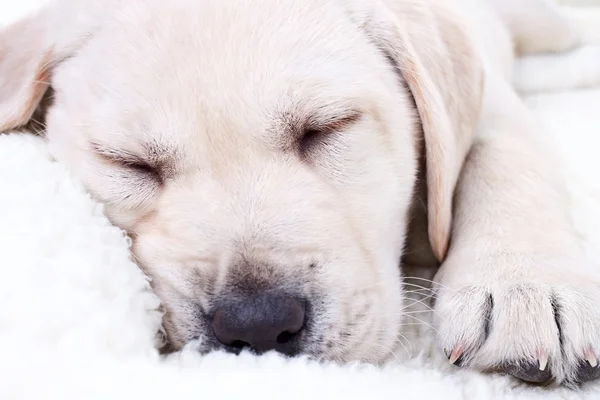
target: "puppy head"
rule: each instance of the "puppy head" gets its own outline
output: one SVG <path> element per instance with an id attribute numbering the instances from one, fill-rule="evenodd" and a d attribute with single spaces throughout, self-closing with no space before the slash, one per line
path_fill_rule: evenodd
<path id="1" fill-rule="evenodd" d="M 404 308 L 399 267 L 416 175 L 419 135 L 424 132 L 427 169 L 431 243 L 438 258 L 443 258 L 448 244 L 452 190 L 470 139 L 480 93 L 478 68 L 468 44 L 458 56 L 447 52 L 448 41 L 469 43 L 457 24 L 416 3 L 403 2 L 412 15 L 402 22 L 406 9 L 392 10 L 376 2 L 264 0 L 258 4 L 217 0 L 163 2 L 158 0 L 114 0 L 100 7 L 89 1 L 51 3 L 45 11 L 0 33 L 0 85 L 6 89 L 0 95 L 0 128 L 6 129 L 27 123 L 49 84 L 55 92 L 46 120 L 47 135 L 53 156 L 70 167 L 97 199 L 105 204 L 108 217 L 132 236 L 134 255 L 148 275 L 165 308 L 164 324 L 171 347 L 177 349 L 189 343 L 204 351 L 219 348 L 236 350 L 247 345 L 258 351 L 274 349 L 290 355 L 300 352 L 324 359 L 380 362 L 395 345 Z M 422 26 L 452 29 L 450 40 Z M 424 24 L 411 36 L 403 25 Z"/>

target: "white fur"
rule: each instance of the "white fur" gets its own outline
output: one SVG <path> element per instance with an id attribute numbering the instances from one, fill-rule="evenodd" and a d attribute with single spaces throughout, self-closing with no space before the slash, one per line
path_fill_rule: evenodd
<path id="1" fill-rule="evenodd" d="M 577 392 L 566 389 L 541 390 L 517 384 L 509 378 L 446 367 L 443 359 L 438 370 L 422 358 L 385 369 L 323 366 L 300 359 L 288 362 L 276 357 L 233 357 L 218 353 L 205 358 L 189 352 L 169 362 L 160 362 L 153 349 L 153 335 L 159 321 L 153 310 L 156 299 L 146 291 L 146 281 L 127 255 L 127 243 L 121 231 L 111 226 L 97 205 L 60 165 L 50 160 L 46 144 L 41 139 L 23 135 L 0 136 L 0 170 L 12 172 L 0 174 L 3 189 L 0 193 L 0 272 L 0 295 L 4 305 L 0 310 L 0 338 L 5 345 L 0 348 L 0 396 L 4 399 L 26 400 L 37 399 L 147 399 L 215 397 L 221 398 L 276 399 L 284 392 L 289 399 L 365 399 L 369 398 L 476 399 L 593 399 L 600 396 L 600 384 L 594 383 Z M 595 150 L 600 144 L 595 134 L 600 129 L 595 104 L 600 103 L 600 89 L 586 91 L 536 95 L 528 98 L 527 102 L 548 127 L 547 136 L 557 141 L 570 178 L 570 192 L 574 199 L 570 210 L 591 257 L 600 258 L 600 214 L 597 209 L 600 198 L 599 162 Z M 23 304 L 28 312 L 17 312 L 8 304 Z M 415 357 L 423 347 L 407 347 Z M 427 313 L 413 315 L 426 320 Z"/>
<path id="2" fill-rule="evenodd" d="M 576 365 L 581 360 L 584 349 L 591 345 L 597 355 L 599 338 L 595 301 L 599 294 L 597 271 L 584 254 L 571 219 L 567 212 L 568 199 L 559 165 L 561 160 L 553 154 L 553 150 L 539 134 L 542 128 L 516 96 L 505 80 L 510 78 L 511 55 L 506 52 L 486 59 L 486 92 L 483 105 L 483 117 L 471 152 L 459 181 L 452 242 L 447 257 L 438 276 L 437 326 L 442 348 L 452 349 L 460 345 L 469 351 L 466 364 L 481 369 L 503 362 L 525 358 L 534 360 L 540 350 L 549 354 L 553 371 L 560 381 L 574 379 Z M 382 244 L 378 254 L 351 253 L 351 241 L 342 237 L 336 238 L 332 245 L 346 249 L 341 255 L 349 258 L 340 260 L 356 272 L 346 282 L 352 286 L 377 280 L 359 271 L 366 258 L 374 258 L 375 264 L 391 266 L 396 255 L 392 249 L 403 236 L 402 229 L 384 220 L 394 214 L 393 222 L 407 206 L 407 181 L 392 185 L 390 192 L 372 200 L 400 198 L 405 202 L 396 210 L 383 201 L 367 219 L 372 225 L 367 239 L 367 245 Z M 123 205 L 121 189 L 102 179 L 95 167 L 79 172 L 88 187 L 107 202 L 110 217 L 126 229 L 136 225 L 136 220 L 151 204 L 140 201 Z M 219 192 L 206 177 L 196 176 L 189 181 L 164 195 L 170 211 L 152 221 L 151 227 L 168 227 L 175 220 L 176 232 L 182 232 L 183 220 L 177 207 L 172 207 L 181 198 L 187 199 L 183 206 L 190 205 L 199 199 L 186 192 L 185 188 L 203 187 L 195 193 L 213 196 L 207 201 L 222 204 L 231 192 Z M 412 88 L 425 88 L 426 99 L 416 98 L 418 105 L 430 107 L 434 112 L 425 133 L 428 147 L 433 140 L 443 140 L 431 127 L 452 127 L 457 115 L 448 115 L 448 121 L 443 121 L 442 110 L 429 100 L 444 96 L 433 92 L 446 90 L 454 82 L 435 80 L 428 83 L 418 62 L 416 70 L 409 71 L 408 81 Z M 60 144 L 66 132 L 54 129 L 51 134 L 54 155 L 73 166 L 79 165 L 78 157 L 85 158 L 85 144 L 80 136 Z M 552 49 L 552 41 L 537 41 L 534 34 L 543 34 L 555 15 L 551 13 L 548 21 L 540 19 L 527 34 L 512 31 L 513 37 L 522 51 L 545 50 Z M 163 257 L 159 264 L 164 267 L 164 252 L 155 252 L 158 245 L 180 249 L 191 245 L 176 241 L 169 244 L 169 235 L 152 234 L 145 237 L 145 251 L 137 248 L 136 255 L 145 257 L 145 266 Z M 273 168 L 263 167 L 270 165 L 256 148 L 253 156 L 238 169 L 246 176 L 261 164 L 270 180 L 288 184 L 290 175 L 281 174 L 281 166 L 274 163 Z M 397 310 L 402 310 L 400 299 L 393 296 L 391 286 L 398 283 L 392 273 L 384 281 L 388 287 L 380 293 L 380 303 L 396 305 L 375 322 L 392 327 L 399 317 Z M 52 114 L 54 127 L 60 120 L 65 127 L 86 113 L 95 111 L 93 101 L 89 104 L 72 101 L 77 97 L 71 97 L 72 103 Z M 482 307 L 488 292 L 494 296 L 493 333 L 486 342 L 482 342 Z M 559 349 L 550 301 L 552 296 L 558 296 L 566 324 L 562 327 L 565 345 L 563 354 Z M 55 78 L 61 88 L 74 88 L 72 80 L 79 70 L 77 60 L 59 69 Z M 119 85 L 119 71 L 108 71 L 112 82 L 100 76 L 100 86 L 89 88 L 93 93 L 89 98 L 113 93 L 110 85 Z M 319 222 L 336 232 L 342 232 L 342 220 L 357 212 L 355 205 L 349 205 L 348 214 L 328 215 Z M 482 54 L 498 45 L 505 49 L 506 39 L 500 30 L 488 37 L 478 37 Z M 107 126 L 100 132 L 94 132 L 97 127 L 75 125 L 87 128 L 87 136 L 106 135 L 121 146 L 128 145 L 116 134 L 119 125 Z M 295 213 L 302 215 L 303 209 L 293 202 L 293 190 L 286 191 L 272 209 L 296 206 Z M 180 93 L 190 90 L 195 94 L 207 95 L 197 88 L 181 86 L 169 104 L 179 110 L 186 110 L 190 103 L 178 103 Z M 242 198 L 262 202 L 267 200 L 241 185 L 234 178 L 232 188 L 239 191 Z M 303 185 L 317 187 L 311 177 L 296 168 L 291 188 Z M 565 50 L 573 44 L 569 38 L 572 31 L 567 23 L 564 32 L 565 42 L 556 43 L 556 50 Z M 104 124 L 119 122 L 107 117 L 119 117 L 114 109 L 96 115 Z M 319 226 L 308 224 L 306 219 L 295 226 L 311 232 L 319 232 Z M 401 157 L 405 163 L 397 166 L 409 172 L 412 154 L 408 152 Z M 96 42 L 88 56 L 99 55 L 109 50 Z M 326 277 L 327 287 L 334 290 L 333 283 L 342 276 L 339 272 Z M 433 246 L 437 256 L 445 256 L 443 238 Z M 385 109 L 390 125 L 400 129 L 401 120 L 394 120 L 391 110 Z M 356 358 L 365 359 L 377 349 L 364 347 Z M 391 75 L 373 76 L 372 82 L 391 83 Z M 242 101 L 233 109 L 244 109 L 244 92 L 237 91 L 235 101 Z M 185 129 L 180 126 L 168 126 L 159 113 L 157 117 L 163 129 Z M 373 83 L 372 88 L 379 91 L 375 98 L 385 98 L 387 92 Z M 149 95 L 158 94 L 143 86 L 133 89 L 132 97 L 144 90 L 150 90 Z M 375 165 L 372 172 L 386 173 L 386 165 Z M 161 279 L 169 279 L 169 273 L 154 266 L 154 274 L 166 273 Z M 305 190 L 314 200 L 319 198 L 319 190 L 312 192 Z M 124 106 L 133 99 L 121 93 Z M 267 254 L 275 260 L 285 260 L 283 255 Z M 126 52 L 128 62 L 136 57 L 136 53 Z M 432 225 L 434 237 L 443 226 Z M 245 215 L 232 212 L 228 216 L 235 219 Z M 230 221 L 215 221 L 215 226 L 222 226 Z M 214 71 L 208 69 L 200 76 L 207 77 Z M 392 236 L 379 236 L 382 232 L 395 232 Z M 344 183 L 346 189 L 352 180 L 350 175 Z M 260 215 L 258 220 L 269 220 L 269 215 Z M 284 243 L 289 243 L 293 236 L 284 236 Z M 368 131 L 370 127 L 361 125 L 359 131 Z M 509 12 L 507 25 L 514 26 Z M 214 104 L 197 100 L 205 107 Z M 191 230 L 185 235 L 188 239 L 195 234 Z M 204 243 L 205 237 L 200 236 L 196 243 Z M 124 77 L 122 82 L 136 86 Z M 213 88 L 211 99 L 219 92 Z M 184 55 L 173 52 L 174 58 Z M 363 224 L 363 233 L 370 230 Z M 254 143 L 238 142 L 242 146 Z M 96 71 L 96 76 L 107 71 Z M 438 196 L 434 186 L 432 194 Z M 216 216 L 208 214 L 204 219 Z M 508 167 L 499 170 L 499 165 Z"/>
<path id="3" fill-rule="evenodd" d="M 549 91 L 568 90 L 574 88 L 584 88 L 600 85 L 600 69 L 596 67 L 600 62 L 600 46 L 589 46 L 575 49 L 568 53 L 562 54 L 539 54 L 527 56 L 518 61 L 514 79 L 516 88 L 522 93 L 534 93 L 542 91 Z"/>
<path id="4" fill-rule="evenodd" d="M 594 260 L 586 256 L 570 215 L 566 211 L 572 200 L 566 190 L 567 179 L 561 167 L 562 159 L 544 133 L 545 129 L 506 83 L 505 68 L 489 63 L 483 112 L 479 131 L 457 188 L 451 249 L 436 278 L 438 294 L 434 321 L 441 347 L 449 356 L 453 353 L 462 355 L 462 364 L 484 370 L 496 369 L 500 365 L 525 363 L 547 365 L 559 381 L 576 380 L 577 369 L 587 354 L 599 354 L 600 332 L 598 302 L 600 295 L 600 272 Z M 520 5 L 509 2 L 496 2 L 499 13 L 511 30 L 517 48 L 524 53 L 547 51 L 559 52 L 572 49 L 581 41 L 569 18 L 561 17 L 560 10 L 548 7 L 548 2 L 534 1 Z M 485 37 L 479 43 L 482 48 L 494 48 L 495 41 Z M 567 41 L 550 40 L 557 35 Z M 475 25 L 484 26 L 488 22 L 484 20 Z M 600 70 L 588 63 L 596 73 Z"/>

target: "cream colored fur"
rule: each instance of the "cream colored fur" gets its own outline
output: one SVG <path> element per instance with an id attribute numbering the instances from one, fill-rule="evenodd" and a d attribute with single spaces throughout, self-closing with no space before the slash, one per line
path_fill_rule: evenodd
<path id="1" fill-rule="evenodd" d="M 165 330 L 172 347 L 193 346 L 207 352 L 209 329 L 197 316 L 199 309 L 209 311 L 216 295 L 236 296 L 227 288 L 239 277 L 271 286 L 276 282 L 320 304 L 304 352 L 321 360 L 381 362 L 393 352 L 403 321 L 405 299 L 398 267 L 407 234 L 428 238 L 413 266 L 440 268 L 436 281 L 435 324 L 441 351 L 475 369 L 502 369 L 521 377 L 511 366 L 531 363 L 547 370 L 560 382 L 580 381 L 581 362 L 595 363 L 600 350 L 600 275 L 591 260 L 585 260 L 567 213 L 567 200 L 555 153 L 544 142 L 539 126 L 511 87 L 513 79 L 525 90 L 529 80 L 524 69 L 513 76 L 513 47 L 521 53 L 568 50 L 597 36 L 591 23 L 581 30 L 575 19 L 542 0 L 512 1 L 323 0 L 203 1 L 115 0 L 104 2 L 56 0 L 39 13 L 0 33 L 0 129 L 7 130 L 28 122 L 50 83 L 55 93 L 46 121 L 47 136 L 55 157 L 73 170 L 95 197 L 106 204 L 108 217 L 134 237 L 134 256 L 151 278 L 165 308 Z M 418 174 L 425 178 L 426 217 L 411 214 Z M 309 148 L 297 147 L 306 125 L 322 131 Z M 160 176 L 124 161 L 116 153 L 140 159 Z M 409 232 L 410 218 L 423 222 Z M 424 170 L 419 172 L 420 155 L 425 155 Z"/>

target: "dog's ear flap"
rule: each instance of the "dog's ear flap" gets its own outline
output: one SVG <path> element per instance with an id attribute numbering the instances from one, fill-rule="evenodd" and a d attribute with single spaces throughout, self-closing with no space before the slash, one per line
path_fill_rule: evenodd
<path id="1" fill-rule="evenodd" d="M 52 56 L 52 47 L 49 43 L 40 15 L 34 15 L 0 30 L 0 132 L 23 125 L 28 122 L 34 111 L 48 87 L 49 72 Z"/>
<path id="2" fill-rule="evenodd" d="M 475 130 L 479 115 L 483 89 L 483 69 L 468 34 L 452 10 L 432 7 L 430 2 L 419 0 L 408 0 L 391 4 L 399 9 L 393 10 L 378 0 L 355 0 L 350 14 L 362 27 L 371 39 L 392 63 L 411 91 L 421 120 L 425 145 L 426 169 L 428 205 L 428 235 L 433 252 L 439 261 L 443 261 L 447 252 L 450 238 L 453 207 L 453 193 L 465 158 L 472 144 Z"/>
<path id="3" fill-rule="evenodd" d="M 30 119 L 49 86 L 52 70 L 57 64 L 74 53 L 89 37 L 99 18 L 100 7 L 87 7 L 91 4 L 89 0 L 53 0 L 38 11 L 13 24 L 0 28 L 0 133 L 26 124 Z"/>

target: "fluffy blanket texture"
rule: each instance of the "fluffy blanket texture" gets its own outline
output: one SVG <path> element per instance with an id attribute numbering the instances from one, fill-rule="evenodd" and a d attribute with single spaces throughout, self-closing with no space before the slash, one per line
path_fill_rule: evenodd
<path id="1" fill-rule="evenodd" d="M 532 388 L 500 375 L 485 375 L 463 370 L 427 358 L 416 346 L 412 349 L 414 359 L 382 368 L 356 365 L 340 366 L 314 364 L 304 359 L 287 360 L 276 355 L 254 357 L 249 355 L 235 356 L 218 353 L 203 357 L 187 351 L 162 359 L 154 349 L 154 335 L 160 324 L 160 315 L 155 311 L 159 301 L 149 290 L 147 280 L 131 260 L 126 236 L 106 220 L 100 205 L 94 202 L 62 166 L 51 160 L 41 138 L 17 133 L 0 136 L 0 341 L 5 344 L 0 347 L 0 399 L 93 399 L 286 398 L 344 398 L 371 399 L 375 398 L 512 399 L 600 399 L 600 383 L 589 384 L 580 390 Z M 591 256 L 600 259 L 600 180 L 597 176 L 599 169 L 600 91 L 600 87 L 573 91 L 530 94 L 524 98 L 546 125 L 545 135 L 563 150 L 565 170 L 569 172 L 572 198 L 572 213 Z M 0 4 L 0 24 L 15 18 L 42 0 L 29 0 L 16 3 L 2 0 Z"/>

